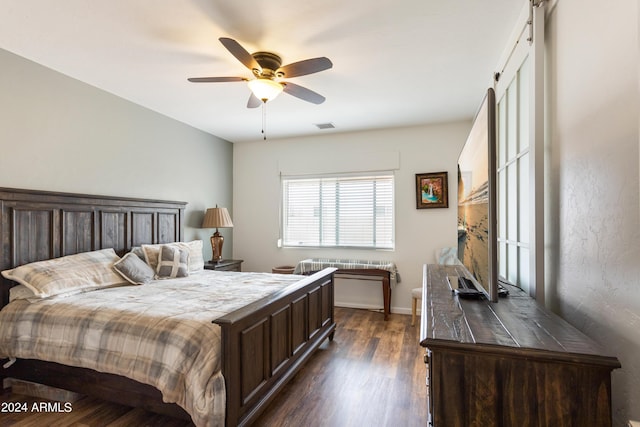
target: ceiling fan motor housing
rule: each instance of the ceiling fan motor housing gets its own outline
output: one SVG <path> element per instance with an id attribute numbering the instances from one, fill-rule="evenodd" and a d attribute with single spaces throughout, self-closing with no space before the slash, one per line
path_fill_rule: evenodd
<path id="1" fill-rule="evenodd" d="M 256 77 L 271 78 L 275 77 L 284 77 L 284 73 L 280 73 L 276 76 L 276 70 L 281 67 L 282 63 L 280 56 L 270 52 L 259 51 L 252 54 L 253 57 L 256 61 L 262 67 L 262 71 L 254 69 L 252 70 Z"/>

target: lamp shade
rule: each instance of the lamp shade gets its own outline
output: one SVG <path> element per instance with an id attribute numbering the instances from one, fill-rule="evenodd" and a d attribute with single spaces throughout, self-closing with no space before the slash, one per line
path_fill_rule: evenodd
<path id="1" fill-rule="evenodd" d="M 283 86 L 279 83 L 269 79 L 263 78 L 259 78 L 257 79 L 251 80 L 247 83 L 250 89 L 256 97 L 264 102 L 271 100 L 278 96 L 283 90 Z"/>
<path id="2" fill-rule="evenodd" d="M 214 208 L 208 208 L 205 214 L 202 224 L 202 228 L 228 228 L 233 227 L 233 224 L 227 209 L 225 208 L 216 207 Z"/>

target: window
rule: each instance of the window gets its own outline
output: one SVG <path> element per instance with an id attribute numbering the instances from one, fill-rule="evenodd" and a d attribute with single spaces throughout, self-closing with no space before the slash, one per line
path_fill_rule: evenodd
<path id="1" fill-rule="evenodd" d="M 282 177 L 282 220 L 281 235 L 282 245 L 286 247 L 342 247 L 388 249 L 394 249 L 394 178 L 391 172 L 358 176 L 351 175 L 310 177 Z"/>

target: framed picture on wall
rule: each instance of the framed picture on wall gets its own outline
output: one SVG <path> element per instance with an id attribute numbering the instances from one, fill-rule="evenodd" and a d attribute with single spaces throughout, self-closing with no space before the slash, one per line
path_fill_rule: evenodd
<path id="1" fill-rule="evenodd" d="M 448 172 L 439 172 L 435 173 L 426 173 L 416 174 L 416 209 L 441 208 L 448 208 Z"/>

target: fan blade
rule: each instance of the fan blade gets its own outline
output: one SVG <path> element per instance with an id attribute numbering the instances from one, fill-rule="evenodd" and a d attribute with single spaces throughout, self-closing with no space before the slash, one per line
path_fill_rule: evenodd
<path id="1" fill-rule="evenodd" d="M 262 72 L 262 68 L 249 52 L 245 49 L 236 41 L 234 39 L 221 37 L 219 40 L 231 54 L 235 57 L 244 65 L 251 70 L 255 69 Z"/>
<path id="2" fill-rule="evenodd" d="M 278 74 L 283 72 L 285 78 L 290 78 L 314 73 L 326 70 L 332 68 L 332 63 L 327 57 L 319 57 L 292 63 L 281 67 L 275 72 Z"/>
<path id="3" fill-rule="evenodd" d="M 262 104 L 262 101 L 259 99 L 251 92 L 251 94 L 248 100 L 247 107 L 248 108 L 256 108 Z"/>
<path id="4" fill-rule="evenodd" d="M 311 90 L 301 86 L 291 83 L 286 82 L 282 82 L 284 87 L 283 91 L 291 95 L 306 101 L 316 104 L 320 104 L 324 102 L 326 98 L 323 96 Z"/>
<path id="5" fill-rule="evenodd" d="M 249 80 L 247 78 L 239 77 L 198 77 L 196 78 L 188 78 L 187 80 L 191 82 L 199 83 L 204 82 L 228 82 L 245 81 Z"/>

